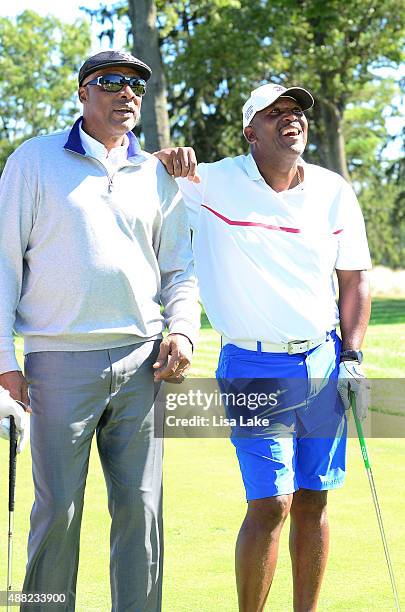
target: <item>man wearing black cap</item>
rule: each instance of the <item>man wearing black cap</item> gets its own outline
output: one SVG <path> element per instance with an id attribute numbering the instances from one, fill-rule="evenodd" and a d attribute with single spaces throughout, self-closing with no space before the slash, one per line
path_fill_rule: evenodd
<path id="1" fill-rule="evenodd" d="M 194 230 L 193 246 L 202 301 L 212 325 L 223 337 L 217 373 L 221 390 L 228 394 L 227 415 L 236 420 L 232 433 L 249 505 L 236 544 L 236 571 L 239 605 L 241 612 L 263 611 L 277 563 L 279 538 L 285 519 L 290 516 L 290 547 L 294 587 L 294 611 L 315 612 L 328 553 L 327 491 L 342 486 L 345 475 L 346 420 L 343 405 L 337 398 L 336 386 L 347 409 L 349 388 L 357 394 L 357 408 L 363 418 L 367 410 L 367 392 L 360 364 L 362 359 L 360 349 L 370 315 L 370 298 L 366 274 L 370 261 L 363 219 L 355 194 L 342 177 L 319 166 L 305 163 L 301 157 L 307 141 L 308 123 L 304 113 L 315 101 L 304 88 L 267 84 L 253 90 L 243 107 L 243 131 L 251 153 L 209 164 L 199 164 L 197 178 L 195 157 L 191 149 L 168 149 L 157 154 L 180 185 Z M 240 395 L 269 398 L 255 409 L 241 403 Z M 339 287 L 339 302 L 336 306 L 333 275 L 336 270 Z M 334 330 L 339 322 L 342 340 Z M 231 397 L 238 397 L 238 405 L 232 405 Z"/>
<path id="2" fill-rule="evenodd" d="M 126 52 L 106 51 L 86 60 L 79 73 L 79 96 L 84 112 L 69 131 L 31 139 L 19 147 L 8 160 L 0 182 L 0 284 L 3 292 L 0 307 L 0 386 L 8 390 L 13 399 L 32 405 L 31 445 L 35 486 L 24 593 L 55 595 L 45 609 L 74 610 L 81 519 L 90 448 L 94 433 L 106 481 L 111 519 L 111 587 L 113 611 L 154 612 L 161 610 L 162 553 L 162 441 L 154 437 L 154 398 L 161 380 L 182 381 L 188 368 L 198 328 L 199 312 L 192 262 L 189 229 L 177 185 L 155 158 L 141 150 L 132 130 L 139 118 L 142 99 L 151 72 L 149 66 Z M 25 371 L 23 377 L 14 354 L 13 327 L 25 338 Z M 21 609 L 42 609 L 35 598 Z M 162 342 L 162 332 L 166 327 L 169 333 Z"/>

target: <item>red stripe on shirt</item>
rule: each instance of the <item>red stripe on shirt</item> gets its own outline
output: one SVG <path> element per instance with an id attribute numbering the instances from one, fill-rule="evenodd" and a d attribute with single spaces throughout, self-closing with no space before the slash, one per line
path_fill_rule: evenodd
<path id="1" fill-rule="evenodd" d="M 206 205 L 202 204 L 202 206 L 211 212 L 219 218 L 227 223 L 227 224 L 235 226 L 256 227 L 261 227 L 267 229 L 274 230 L 283 231 L 291 233 L 301 233 L 301 229 L 290 228 L 255 222 L 242 221 L 236 220 L 232 220 L 224 216 L 218 212 Z"/>
<path id="2" fill-rule="evenodd" d="M 287 232 L 292 233 L 301 233 L 301 229 L 292 228 L 261 223 L 236 220 L 232 220 L 228 218 L 206 205 L 202 203 L 202 206 L 211 212 L 219 218 L 227 223 L 227 224 L 235 226 L 255 227 L 259 227 L 267 229 Z M 333 232 L 334 235 L 340 234 L 344 229 L 340 229 Z"/>

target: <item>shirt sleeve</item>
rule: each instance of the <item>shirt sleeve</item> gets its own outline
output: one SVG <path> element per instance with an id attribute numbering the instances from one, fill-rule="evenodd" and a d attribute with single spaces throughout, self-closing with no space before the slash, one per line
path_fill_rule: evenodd
<path id="1" fill-rule="evenodd" d="M 157 256 L 161 277 L 161 302 L 164 309 L 163 314 L 166 326 L 170 333 L 179 333 L 187 336 L 194 345 L 197 340 L 200 323 L 200 308 L 198 300 L 199 295 L 194 270 L 191 242 L 191 234 L 187 216 L 186 207 L 175 181 L 162 169 L 161 179 L 164 183 L 162 206 L 162 220 L 157 252 Z"/>
<path id="2" fill-rule="evenodd" d="M 197 230 L 201 205 L 203 203 L 203 199 L 205 187 L 206 175 L 206 170 L 207 164 L 203 163 L 197 164 L 197 173 L 201 180 L 200 183 L 195 183 L 185 178 L 180 178 L 176 179 L 179 188 L 187 209 L 189 224 L 192 229 Z"/>
<path id="3" fill-rule="evenodd" d="M 34 221 L 34 198 L 22 169 L 20 155 L 14 153 L 7 162 L 0 180 L 0 284 L 1 291 L 0 310 L 0 373 L 16 370 L 20 370 L 15 354 L 13 335 L 16 313 L 21 294 L 24 258 Z"/>
<path id="4" fill-rule="evenodd" d="M 341 270 L 368 270 L 372 267 L 363 215 L 354 190 L 345 180 L 340 193 L 340 199 L 338 204 L 342 212 L 339 216 L 340 220 L 340 226 L 337 230 L 338 240 L 338 253 L 335 268 Z"/>

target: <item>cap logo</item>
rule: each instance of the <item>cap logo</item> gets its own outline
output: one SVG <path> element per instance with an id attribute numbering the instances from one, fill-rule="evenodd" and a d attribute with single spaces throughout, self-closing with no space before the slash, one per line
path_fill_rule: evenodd
<path id="1" fill-rule="evenodd" d="M 253 105 L 251 105 L 246 109 L 245 114 L 245 119 L 246 121 L 249 120 L 249 119 L 253 113 L 254 109 L 253 110 Z"/>
<path id="2" fill-rule="evenodd" d="M 274 86 L 274 91 L 284 91 L 284 88 L 280 86 Z"/>

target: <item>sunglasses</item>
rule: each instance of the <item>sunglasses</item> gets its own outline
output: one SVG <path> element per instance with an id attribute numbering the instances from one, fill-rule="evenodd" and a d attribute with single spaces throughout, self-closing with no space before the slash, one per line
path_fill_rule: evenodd
<path id="1" fill-rule="evenodd" d="M 137 77 L 127 77 L 117 74 L 107 74 L 98 77 L 88 82 L 85 86 L 90 85 L 99 85 L 105 92 L 116 93 L 122 90 L 127 86 L 131 88 L 134 94 L 139 97 L 143 96 L 146 91 L 146 81 Z"/>

